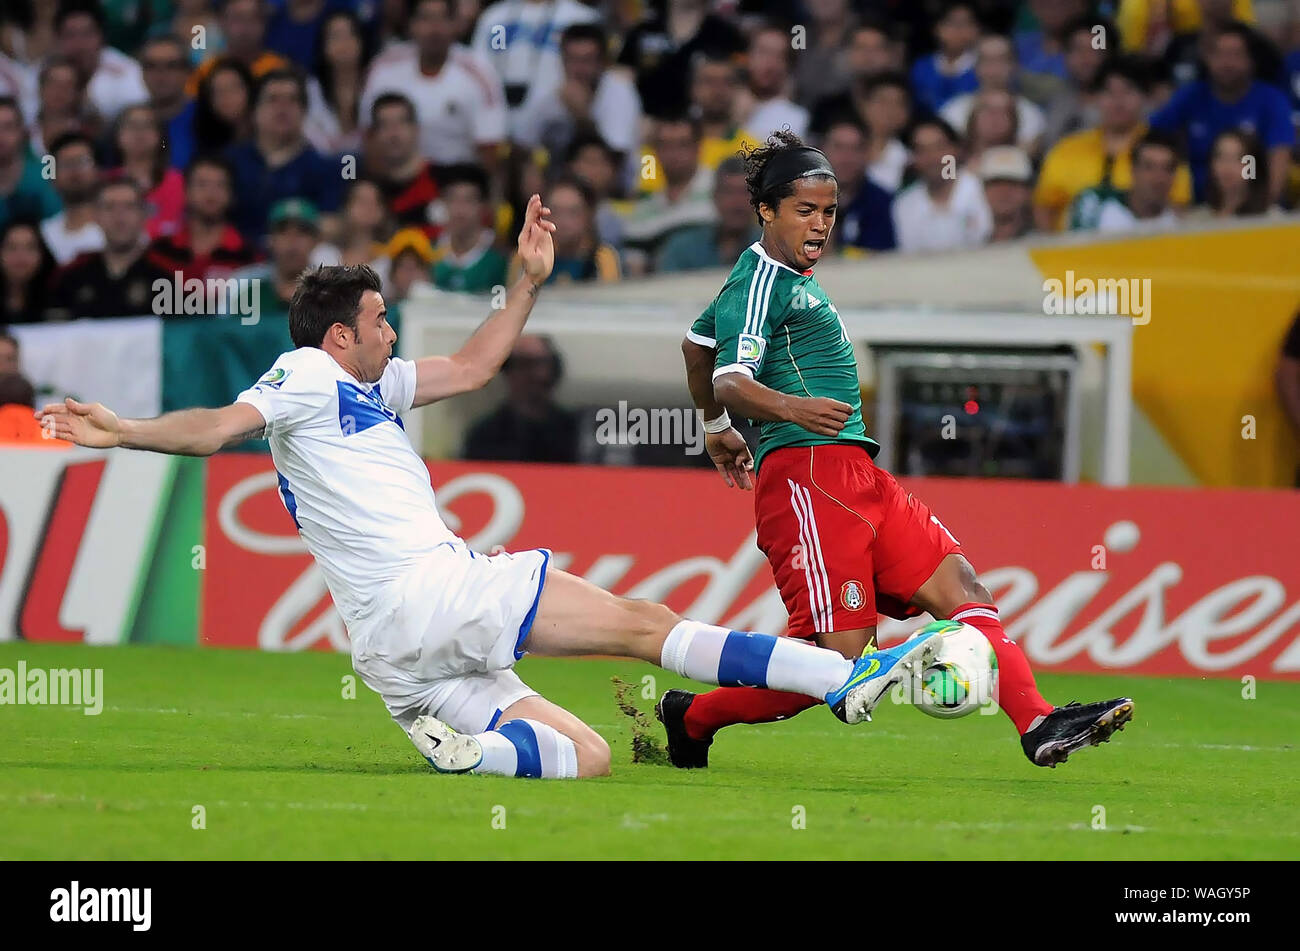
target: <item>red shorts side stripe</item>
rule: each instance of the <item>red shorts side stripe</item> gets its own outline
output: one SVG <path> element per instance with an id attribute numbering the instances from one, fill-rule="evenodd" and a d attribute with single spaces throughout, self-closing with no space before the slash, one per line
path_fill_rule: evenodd
<path id="1" fill-rule="evenodd" d="M 767 557 L 790 618 L 789 632 L 802 637 L 874 627 L 877 613 L 899 618 L 913 616 L 920 610 L 908 602 L 946 556 L 960 551 L 959 543 L 926 505 L 904 491 L 890 474 L 877 467 L 860 447 L 820 446 L 776 449 L 767 456 L 758 475 L 755 496 L 757 544 Z"/>
<path id="2" fill-rule="evenodd" d="M 796 558 L 802 556 L 808 593 L 814 621 L 814 631 L 818 633 L 833 633 L 834 623 L 830 588 L 811 500 L 806 488 L 799 485 L 792 480 L 787 480 L 791 491 L 791 504 L 798 522 L 801 552 L 795 554 Z"/>

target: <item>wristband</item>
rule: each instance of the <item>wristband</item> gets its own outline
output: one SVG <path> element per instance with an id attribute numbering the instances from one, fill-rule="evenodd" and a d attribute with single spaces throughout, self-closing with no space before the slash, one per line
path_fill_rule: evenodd
<path id="1" fill-rule="evenodd" d="M 728 412 L 724 409 L 721 415 L 711 420 L 702 420 L 704 429 L 707 434 L 717 434 L 725 431 L 731 428 L 731 421 Z M 704 415 L 701 413 L 701 420 Z"/>

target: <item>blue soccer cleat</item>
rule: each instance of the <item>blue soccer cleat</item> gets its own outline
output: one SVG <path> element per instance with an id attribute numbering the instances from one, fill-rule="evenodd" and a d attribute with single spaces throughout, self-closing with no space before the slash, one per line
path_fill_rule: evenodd
<path id="1" fill-rule="evenodd" d="M 933 663 L 939 652 L 943 641 L 942 634 L 935 633 L 928 636 L 918 637 L 887 649 L 873 651 L 869 646 L 857 661 L 851 675 L 844 685 L 826 695 L 825 700 L 835 715 L 845 723 L 854 724 L 870 720 L 872 711 L 889 689 L 902 681 L 918 676 Z"/>

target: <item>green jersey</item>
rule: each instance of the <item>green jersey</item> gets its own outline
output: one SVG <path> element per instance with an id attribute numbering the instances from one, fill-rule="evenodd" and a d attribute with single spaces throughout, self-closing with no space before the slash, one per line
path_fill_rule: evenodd
<path id="1" fill-rule="evenodd" d="M 1101 184 L 1081 191 L 1073 200 L 1068 211 L 1067 230 L 1092 230 L 1097 228 L 1101 217 L 1102 210 L 1108 202 L 1116 201 L 1123 202 L 1125 197 L 1123 192 L 1108 184 Z"/>
<path id="2" fill-rule="evenodd" d="M 489 293 L 496 285 L 506 285 L 508 262 L 493 246 L 495 235 L 486 229 L 478 244 L 464 255 L 458 256 L 451 249 L 447 241 L 440 241 L 435 253 L 439 255 L 432 269 L 433 282 L 437 288 L 448 291 L 472 293 Z"/>
<path id="3" fill-rule="evenodd" d="M 837 437 L 819 436 L 789 421 L 761 422 L 754 467 L 756 471 L 766 453 L 778 448 L 840 443 L 864 445 L 874 458 L 879 445 L 867 436 L 861 410 L 861 394 L 853 345 L 834 305 L 810 271 L 804 274 L 773 260 L 757 241 L 742 253 L 719 294 L 692 326 L 688 336 L 693 342 L 716 349 L 714 379 L 728 372 L 743 372 L 770 389 L 795 396 L 832 398 L 852 406 L 852 414 Z"/>

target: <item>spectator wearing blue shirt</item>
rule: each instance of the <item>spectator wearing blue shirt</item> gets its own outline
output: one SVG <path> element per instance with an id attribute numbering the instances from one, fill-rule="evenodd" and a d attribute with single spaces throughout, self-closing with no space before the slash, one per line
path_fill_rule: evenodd
<path id="1" fill-rule="evenodd" d="M 1206 57 L 1207 79 L 1194 81 L 1180 88 L 1166 105 L 1152 115 L 1151 128 L 1175 131 L 1185 135 L 1196 198 L 1203 201 L 1205 195 L 1213 142 L 1220 133 L 1228 129 L 1239 129 L 1254 133 L 1264 146 L 1268 158 L 1269 200 L 1274 205 L 1281 200 L 1290 172 L 1290 152 L 1295 140 L 1288 100 L 1278 88 L 1257 80 L 1251 53 L 1252 31 L 1242 23 L 1231 23 L 1213 38 Z"/>
<path id="2" fill-rule="evenodd" d="M 185 85 L 190 69 L 186 46 L 174 35 L 168 34 L 154 37 L 146 41 L 139 54 L 144 83 L 149 95 L 149 102 L 158 118 L 165 126 L 168 162 L 172 168 L 182 169 L 187 166 L 195 151 L 194 119 L 196 110 L 194 101 L 185 94 Z"/>
<path id="3" fill-rule="evenodd" d="M 1018 31 L 1014 38 L 1018 60 L 1024 73 L 1055 77 L 1063 81 L 1070 79 L 1066 64 L 1066 41 L 1074 22 L 1089 13 L 1089 3 L 1085 0 L 1029 0 L 1029 9 L 1038 23 L 1038 28 Z M 1106 43 L 1117 43 L 1119 38 L 1108 34 L 1105 38 Z"/>
<path id="4" fill-rule="evenodd" d="M 342 165 L 325 157 L 307 144 L 303 129 L 307 105 L 306 84 L 300 73 L 277 69 L 269 73 L 258 84 L 254 99 L 252 141 L 233 145 L 226 153 L 235 170 L 235 205 L 232 220 L 247 241 L 260 245 L 265 234 L 267 210 L 280 199 L 294 197 L 307 199 L 323 212 L 334 213 L 339 207 L 342 178 Z"/>
<path id="5" fill-rule="evenodd" d="M 975 91 L 979 84 L 975 73 L 976 47 L 982 31 L 973 5 L 959 0 L 948 5 L 935 25 L 935 36 L 938 47 L 937 51 L 916 61 L 911 70 L 911 80 L 915 100 L 930 110 L 936 112 L 955 96 Z"/>
<path id="6" fill-rule="evenodd" d="M 1295 126 L 1300 126 L 1300 49 L 1295 49 L 1286 56 L 1284 64 L 1284 71 L 1294 113 L 1293 118 Z"/>
<path id="7" fill-rule="evenodd" d="M 42 164 L 29 152 L 22 111 L 13 97 L 0 97 L 0 228 L 11 219 L 25 218 L 39 221 L 60 212 L 62 205 L 50 182 L 41 174 Z"/>
<path id="8" fill-rule="evenodd" d="M 327 11 L 345 10 L 355 15 L 362 24 L 368 42 L 377 47 L 385 37 L 381 35 L 383 9 L 386 5 L 391 9 L 394 5 L 390 0 L 326 0 Z M 273 19 L 294 5 L 294 0 L 268 0 L 268 8 Z M 406 9 L 405 3 L 395 5 L 404 14 Z M 468 43 L 468 38 L 461 38 L 459 42 Z M 314 48 L 319 48 L 319 40 L 316 39 Z M 476 15 L 480 4 L 473 8 Z M 300 63 L 305 67 L 310 63 Z M 472 19 L 468 25 L 472 26 Z"/>
<path id="9" fill-rule="evenodd" d="M 321 25 L 329 14 L 338 10 L 346 10 L 348 5 L 340 0 L 286 0 L 273 8 L 268 19 L 264 46 L 305 69 L 309 68 L 316 62 L 318 39 Z"/>
<path id="10" fill-rule="evenodd" d="M 847 248 L 874 251 L 893 250 L 896 245 L 891 209 L 892 195 L 868 177 L 868 162 L 870 147 L 870 136 L 866 125 L 858 118 L 845 115 L 831 122 L 821 142 L 821 147 L 835 172 L 838 183 L 838 206 L 836 240 Z"/>

